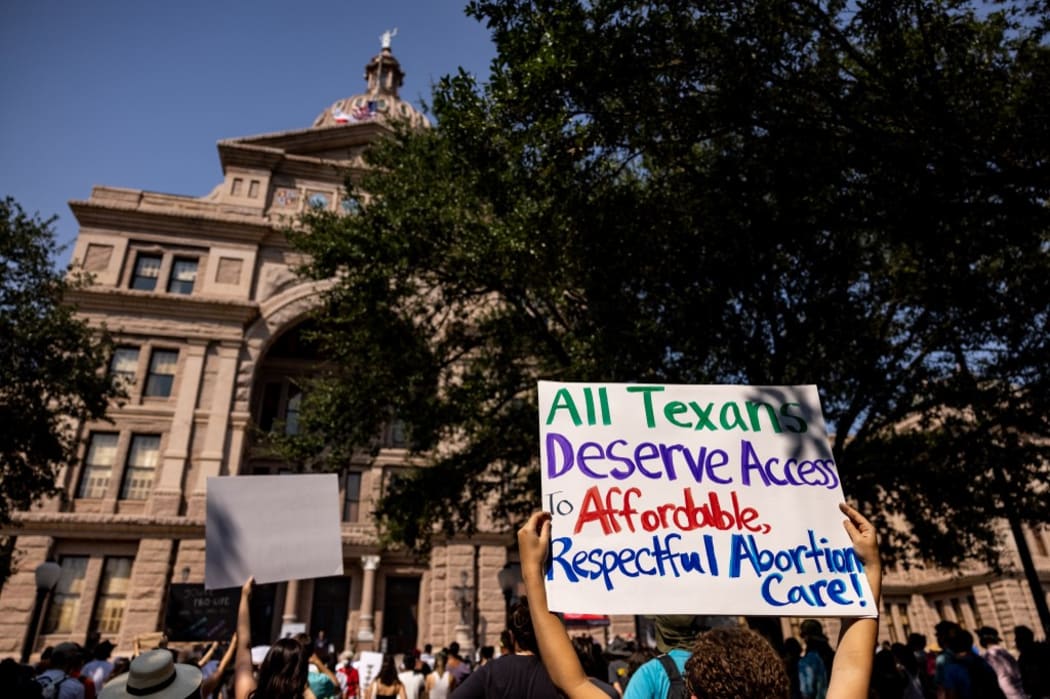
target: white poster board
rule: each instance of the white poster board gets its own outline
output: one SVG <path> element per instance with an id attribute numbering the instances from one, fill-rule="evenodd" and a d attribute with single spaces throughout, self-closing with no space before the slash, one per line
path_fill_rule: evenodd
<path id="1" fill-rule="evenodd" d="M 289 580 L 341 575 L 343 571 L 338 479 L 334 473 L 299 475 L 212 477 L 207 481 L 205 588 L 210 589 L 240 586 L 252 575 L 259 584 Z"/>
<path id="2" fill-rule="evenodd" d="M 552 513 L 552 541 L 546 580 L 550 607 L 555 611 L 602 614 L 726 614 L 806 616 L 876 616 L 878 611 L 845 529 L 838 504 L 844 500 L 815 386 L 759 386 L 538 383 L 543 509 Z"/>
<path id="3" fill-rule="evenodd" d="M 378 676 L 383 660 L 383 653 L 371 651 L 362 651 L 360 654 L 360 659 L 354 663 L 354 667 L 358 670 L 361 693 L 363 696 L 365 691 L 372 682 Z"/>

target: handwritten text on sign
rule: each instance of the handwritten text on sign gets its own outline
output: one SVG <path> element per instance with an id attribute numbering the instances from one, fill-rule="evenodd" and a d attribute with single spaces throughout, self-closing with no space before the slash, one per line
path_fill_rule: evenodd
<path id="1" fill-rule="evenodd" d="M 648 614 L 667 613 L 827 616 L 873 616 L 877 613 L 860 564 L 844 530 L 837 504 L 843 500 L 838 473 L 828 443 L 816 387 L 704 386 L 539 382 L 539 404 L 543 503 L 553 516 L 548 590 L 552 609 L 571 612 Z"/>

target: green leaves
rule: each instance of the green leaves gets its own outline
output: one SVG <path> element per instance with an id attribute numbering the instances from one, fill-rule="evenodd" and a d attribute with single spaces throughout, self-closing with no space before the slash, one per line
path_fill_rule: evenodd
<path id="1" fill-rule="evenodd" d="M 0 433 L 0 523 L 9 523 L 12 511 L 27 509 L 41 497 L 56 494 L 55 479 L 58 469 L 77 459 L 74 425 L 84 420 L 102 418 L 109 402 L 124 395 L 105 372 L 111 349 L 106 333 L 89 328 L 64 301 L 65 294 L 85 280 L 69 279 L 54 268 L 54 258 L 58 251 L 49 222 L 27 216 L 12 198 L 0 200 L 0 423 L 5 427 Z"/>
<path id="2" fill-rule="evenodd" d="M 924 554 L 950 564 L 969 548 L 996 557 L 988 516 L 1019 506 L 1030 521 L 1047 521 L 1047 511 L 987 474 L 989 458 L 1046 487 L 1046 375 L 1050 225 L 1046 100 L 1041 97 L 1049 64 L 1043 28 L 966 2 L 795 3 L 783 1 L 674 3 L 475 0 L 467 10 L 490 28 L 499 53 L 484 86 L 463 74 L 443 78 L 433 94 L 434 129 L 393 134 L 370 151 L 371 172 L 358 186 L 371 197 L 360 216 L 309 215 L 309 234 L 298 238 L 316 278 L 338 277 L 319 322 L 336 367 L 322 441 L 362 443 L 394 414 L 406 420 L 428 468 L 386 490 L 378 514 L 396 539 L 423 547 L 434 532 L 471 531 L 482 503 L 509 521 L 537 505 L 534 388 L 537 378 L 594 381 L 816 383 L 837 436 L 833 447 L 848 494 L 869 506 L 886 501 L 927 539 L 901 538 L 898 553 L 921 544 Z M 959 532 L 964 547 L 947 545 L 947 532 Z M 901 424 L 923 426 L 921 434 L 896 430 Z"/>

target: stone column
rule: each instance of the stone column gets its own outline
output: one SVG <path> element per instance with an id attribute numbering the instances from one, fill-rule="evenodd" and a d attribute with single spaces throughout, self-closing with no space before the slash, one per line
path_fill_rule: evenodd
<path id="1" fill-rule="evenodd" d="M 162 456 L 151 505 L 151 513 L 161 515 L 178 515 L 181 497 L 181 485 L 185 468 L 189 457 L 190 444 L 194 426 L 194 411 L 197 403 L 207 343 L 200 341 L 191 341 L 184 348 L 185 357 L 181 364 L 177 399 L 165 450 Z"/>
<path id="2" fill-rule="evenodd" d="M 362 594 L 360 614 L 360 624 L 357 635 L 359 650 L 373 650 L 375 638 L 374 621 L 374 600 L 375 576 L 381 560 L 379 555 L 365 555 L 361 560 L 364 573 L 362 588 Z"/>
<path id="3" fill-rule="evenodd" d="M 227 445 L 227 435 L 233 403 L 238 358 L 240 349 L 237 343 L 224 342 L 219 345 L 216 361 L 218 366 L 211 393 L 210 410 L 202 448 L 199 459 L 200 463 L 199 473 L 194 488 L 189 509 L 190 515 L 203 516 L 207 482 L 208 477 L 219 476 Z"/>
<path id="4" fill-rule="evenodd" d="M 282 623 L 295 623 L 297 620 L 297 615 L 299 591 L 299 580 L 288 580 L 286 586 L 283 615 L 282 616 Z"/>

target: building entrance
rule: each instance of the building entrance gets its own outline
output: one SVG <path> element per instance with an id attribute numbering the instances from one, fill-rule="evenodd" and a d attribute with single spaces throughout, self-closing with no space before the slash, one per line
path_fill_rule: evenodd
<path id="1" fill-rule="evenodd" d="M 347 619 L 350 588 L 350 578 L 343 576 L 332 576 L 314 580 L 314 586 L 309 631 L 312 638 L 316 639 L 319 631 L 324 630 L 327 637 L 336 650 L 337 654 L 345 648 Z"/>
<path id="2" fill-rule="evenodd" d="M 420 577 L 386 577 L 385 582 L 385 594 L 382 637 L 388 653 L 404 653 L 412 650 L 416 647 L 418 632 L 418 605 L 420 585 Z"/>

